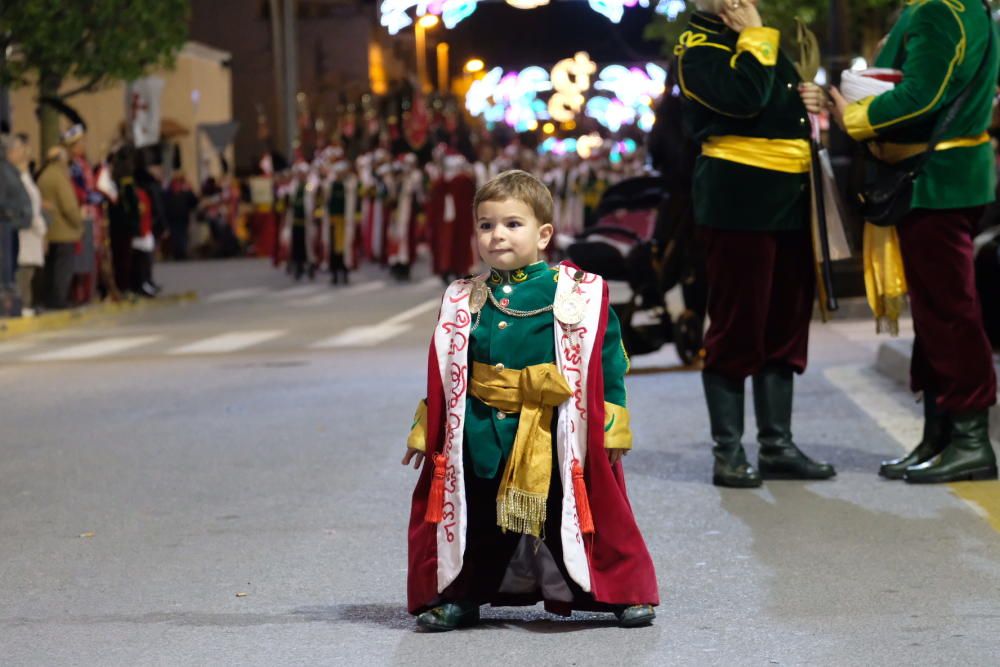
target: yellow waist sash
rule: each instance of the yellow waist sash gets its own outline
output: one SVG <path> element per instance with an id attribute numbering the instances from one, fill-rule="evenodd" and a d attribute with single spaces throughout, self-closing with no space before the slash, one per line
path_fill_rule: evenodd
<path id="1" fill-rule="evenodd" d="M 702 154 L 706 156 L 770 170 L 796 174 L 806 173 L 810 172 L 811 152 L 809 141 L 802 139 L 772 139 L 726 135 L 709 137 L 702 145 Z"/>
<path id="2" fill-rule="evenodd" d="M 497 497 L 497 522 L 501 529 L 539 536 L 546 517 L 546 505 L 552 468 L 552 444 L 551 423 L 554 409 L 573 395 L 569 386 L 553 363 L 530 366 L 521 371 L 474 362 L 470 391 L 473 396 L 490 407 L 506 413 L 521 413 L 514 444 L 501 479 Z"/>
<path id="3" fill-rule="evenodd" d="M 894 164 L 928 151 L 928 143 L 902 143 L 880 142 L 869 142 L 868 146 L 873 156 L 882 161 L 890 164 Z M 977 137 L 961 137 L 939 142 L 935 146 L 935 152 L 964 147 L 973 147 L 990 142 L 990 135 L 986 131 Z"/>

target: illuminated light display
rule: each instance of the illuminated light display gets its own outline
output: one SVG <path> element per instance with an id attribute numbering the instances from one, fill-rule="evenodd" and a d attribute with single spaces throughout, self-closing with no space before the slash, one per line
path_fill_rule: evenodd
<path id="1" fill-rule="evenodd" d="M 561 156 L 575 153 L 584 159 L 589 158 L 598 149 L 605 145 L 605 142 L 596 132 L 576 138 L 572 137 L 564 139 L 549 137 L 539 145 L 539 152 Z M 630 138 L 623 141 L 610 142 L 609 160 L 613 163 L 621 162 L 622 157 L 634 153 L 638 147 L 637 143 Z"/>
<path id="2" fill-rule="evenodd" d="M 515 8 L 528 10 L 537 8 L 549 4 L 549 0 L 506 0 L 507 4 Z"/>
<path id="3" fill-rule="evenodd" d="M 585 52 L 577 52 L 573 58 L 569 58 L 559 61 L 552 70 L 551 75 L 552 86 L 555 90 L 549 101 L 548 107 L 551 118 L 559 122 L 571 122 L 581 110 L 586 100 L 583 93 L 590 89 L 590 76 L 596 72 L 596 65 Z"/>
<path id="4" fill-rule="evenodd" d="M 679 15 L 686 11 L 687 5 L 684 0 L 660 0 L 654 10 L 658 14 L 665 16 L 671 22 L 676 21 Z"/>
<path id="5" fill-rule="evenodd" d="M 532 130 L 531 124 L 552 120 L 561 123 L 564 129 L 572 129 L 579 114 L 592 118 L 613 133 L 628 125 L 634 125 L 645 131 L 651 130 L 655 120 L 654 103 L 665 92 L 666 70 L 650 62 L 643 67 L 616 65 L 605 66 L 592 82 L 597 67 L 585 52 L 579 52 L 574 57 L 560 61 L 550 73 L 537 66 L 528 67 L 520 72 L 505 72 L 500 68 L 494 68 L 471 86 L 466 96 L 466 107 L 471 115 L 482 118 L 489 124 L 503 122 L 518 131 Z M 548 101 L 541 98 L 548 93 Z"/>
<path id="6" fill-rule="evenodd" d="M 447 28 L 451 29 L 474 13 L 480 0 L 381 0 L 379 7 L 380 22 L 393 36 L 413 23 L 413 16 L 420 17 L 427 15 L 439 16 Z M 620 22 L 627 9 L 638 7 L 648 8 L 651 0 L 587 0 L 591 9 L 616 23 Z M 549 4 L 550 0 L 506 0 L 507 4 L 518 9 L 530 10 Z M 667 2 L 679 3 L 684 6 L 683 0 L 659 0 L 656 11 L 662 13 L 660 6 Z"/>

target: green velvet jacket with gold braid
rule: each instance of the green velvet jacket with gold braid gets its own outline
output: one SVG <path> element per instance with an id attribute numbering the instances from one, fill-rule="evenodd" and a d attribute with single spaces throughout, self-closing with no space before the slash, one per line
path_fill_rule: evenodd
<path id="1" fill-rule="evenodd" d="M 798 92 L 799 76 L 792 62 L 779 50 L 779 32 L 770 28 L 748 28 L 738 34 L 727 27 L 717 16 L 696 11 L 676 48 L 679 85 L 686 100 L 685 121 L 693 136 L 704 145 L 714 137 L 740 137 L 777 140 L 807 140 L 811 134 L 807 114 Z M 755 231 L 800 230 L 807 226 L 809 209 L 808 173 L 790 173 L 703 155 L 698 156 L 695 168 L 693 193 L 696 219 L 699 224 L 722 229 Z"/>
<path id="2" fill-rule="evenodd" d="M 937 150 L 928 160 L 915 182 L 911 204 L 916 208 L 945 209 L 978 206 L 994 201 L 996 177 L 992 146 L 984 134 L 989 127 L 1000 59 L 1000 46 L 994 37 L 993 50 L 983 71 L 973 79 L 987 51 L 989 35 L 995 29 L 979 0 L 910 0 L 888 37 L 874 65 L 902 70 L 904 79 L 893 90 L 849 105 L 844 116 L 847 131 L 854 139 L 901 144 L 926 144 L 938 119 L 971 81 L 971 93 L 943 136 L 942 140 L 976 145 L 960 145 Z"/>
<path id="3" fill-rule="evenodd" d="M 488 301 L 480 312 L 479 325 L 472 331 L 469 353 L 470 374 L 473 361 L 518 370 L 538 364 L 556 363 L 553 315 L 551 311 L 528 317 L 513 317 L 503 314 Z M 490 408 L 469 393 L 467 400 L 464 437 L 466 457 L 476 475 L 482 478 L 495 478 L 513 446 L 519 422 L 519 414 L 506 414 Z M 629 363 L 622 344 L 620 324 L 612 309 L 609 314 L 602 351 L 605 411 L 605 449 L 631 449 L 631 434 L 627 412 L 624 379 Z M 500 303 L 511 310 L 528 311 L 546 307 L 554 302 L 558 272 L 541 261 L 517 271 L 505 272 L 493 270 L 486 283 Z M 407 445 L 423 451 L 423 402 L 416 416 Z"/>

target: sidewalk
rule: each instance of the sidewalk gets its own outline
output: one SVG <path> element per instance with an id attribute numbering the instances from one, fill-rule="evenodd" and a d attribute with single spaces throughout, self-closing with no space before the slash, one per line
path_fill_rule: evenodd
<path id="1" fill-rule="evenodd" d="M 176 292 L 150 299 L 136 297 L 118 302 L 109 301 L 92 303 L 82 307 L 43 313 L 35 317 L 23 318 L 0 318 L 0 341 L 37 333 L 61 330 L 96 320 L 148 309 L 196 301 L 198 297 L 197 291 Z"/>

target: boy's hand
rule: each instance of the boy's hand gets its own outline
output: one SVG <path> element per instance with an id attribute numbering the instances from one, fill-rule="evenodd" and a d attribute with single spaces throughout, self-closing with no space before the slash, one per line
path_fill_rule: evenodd
<path id="1" fill-rule="evenodd" d="M 412 459 L 414 469 L 420 469 L 424 459 L 425 454 L 419 450 L 408 448 L 402 460 L 402 465 L 409 465 Z"/>
<path id="2" fill-rule="evenodd" d="M 804 82 L 799 84 L 798 91 L 805 107 L 810 114 L 819 114 L 827 107 L 827 97 L 825 91 L 813 82 Z"/>
<path id="3" fill-rule="evenodd" d="M 618 462 L 619 462 L 626 452 L 626 450 L 620 449 L 608 449 L 607 452 L 610 465 L 613 466 Z"/>

